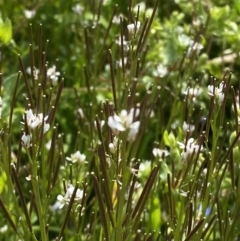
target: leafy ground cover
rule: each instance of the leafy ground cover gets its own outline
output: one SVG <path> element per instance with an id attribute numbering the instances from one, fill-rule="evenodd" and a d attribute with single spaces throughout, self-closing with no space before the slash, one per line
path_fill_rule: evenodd
<path id="1" fill-rule="evenodd" d="M 1 59 L 0 92 L 0 235 L 3 240 L 104 240 L 108 241 L 135 240 L 226 240 L 240 240 L 238 219 L 240 212 L 240 185 L 239 170 L 240 147 L 239 48 L 240 44 L 239 25 L 240 2 L 236 1 L 187 1 L 183 0 L 169 1 L 144 1 L 50 1 L 27 2 L 23 1 L 0 2 L 1 7 L 0 26 Z"/>

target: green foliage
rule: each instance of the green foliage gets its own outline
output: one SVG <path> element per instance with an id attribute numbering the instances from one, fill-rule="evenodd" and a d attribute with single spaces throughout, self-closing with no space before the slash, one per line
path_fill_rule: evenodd
<path id="1" fill-rule="evenodd" d="M 240 236 L 238 220 L 240 212 L 240 166 L 239 123 L 240 116 L 239 67 L 240 37 L 238 28 L 240 6 L 238 1 L 188 1 L 184 0 L 170 1 L 77 1 L 40 1 L 28 2 L 0 1 L 2 12 L 0 19 L 1 68 L 0 85 L 0 237 L 6 240 L 74 240 L 99 240 L 113 241 L 151 240 L 155 241 L 173 240 L 192 241 L 209 240 L 238 240 Z"/>

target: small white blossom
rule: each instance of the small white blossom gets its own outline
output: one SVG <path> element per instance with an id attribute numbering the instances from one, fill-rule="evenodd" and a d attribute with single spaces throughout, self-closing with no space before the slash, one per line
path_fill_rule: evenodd
<path id="1" fill-rule="evenodd" d="M 141 24 L 140 21 L 136 21 L 138 22 L 135 22 L 135 24 L 131 24 L 127 25 L 127 29 L 128 27 L 129 34 L 133 34 L 138 32 L 140 28 Z"/>
<path id="2" fill-rule="evenodd" d="M 183 125 L 183 129 L 184 133 L 190 132 L 191 133 L 195 130 L 195 126 L 190 124 L 188 124 L 184 121 Z"/>
<path id="3" fill-rule="evenodd" d="M 188 97 L 190 97 L 191 101 L 192 99 L 194 103 L 196 101 L 196 97 L 197 97 L 202 93 L 202 89 L 198 88 L 200 87 L 195 87 L 193 88 L 187 87 L 187 89 L 188 90 L 184 91 L 183 92 L 184 95 L 188 95 Z"/>
<path id="4" fill-rule="evenodd" d="M 187 52 L 187 54 L 188 56 L 192 54 L 192 52 L 196 52 L 198 54 L 204 47 L 202 44 L 195 42 L 192 40 L 191 44 L 188 49 Z"/>
<path id="5" fill-rule="evenodd" d="M 43 133 L 46 133 L 50 128 L 50 124 L 45 122 L 43 124 Z"/>
<path id="6" fill-rule="evenodd" d="M 8 229 L 8 225 L 5 224 L 5 225 L 0 228 L 0 233 L 5 233 Z"/>
<path id="7" fill-rule="evenodd" d="M 153 75 L 161 78 L 165 77 L 168 73 L 168 68 L 163 65 L 164 64 L 160 64 L 157 66 L 157 70 L 155 71 L 153 71 Z"/>
<path id="8" fill-rule="evenodd" d="M 164 156 L 165 157 L 169 155 L 169 152 L 166 150 L 162 150 L 158 148 L 153 148 L 152 154 L 153 152 L 154 157 L 157 157 L 162 158 Z"/>
<path id="9" fill-rule="evenodd" d="M 73 154 L 71 154 L 71 157 L 66 157 L 67 160 L 72 162 L 73 163 L 78 163 L 76 162 L 81 163 L 86 163 L 88 162 L 84 160 L 86 160 L 86 156 L 85 155 L 80 153 L 80 151 L 78 151 Z"/>
<path id="10" fill-rule="evenodd" d="M 40 72 L 36 67 L 33 67 L 33 76 L 34 80 L 37 80 Z M 31 67 L 27 67 L 26 71 L 27 73 L 27 74 L 31 75 Z"/>
<path id="11" fill-rule="evenodd" d="M 218 87 L 216 87 L 212 85 L 208 85 L 208 93 L 210 96 L 214 96 L 217 100 L 219 105 L 221 106 L 224 99 L 224 95 L 223 90 L 224 86 L 224 82 L 221 82 Z"/>
<path id="12" fill-rule="evenodd" d="M 26 120 L 27 124 L 30 129 L 35 129 L 43 123 L 44 127 L 43 125 L 43 133 L 45 133 L 49 130 L 50 126 L 46 121 L 48 118 L 48 116 L 45 116 L 43 120 L 43 115 L 44 114 L 40 113 L 37 115 L 33 114 L 33 111 L 30 109 L 25 111 L 26 115 Z M 25 115 L 23 115 L 23 119 L 25 119 Z M 21 123 L 24 124 L 24 122 Z"/>
<path id="13" fill-rule="evenodd" d="M 47 77 L 52 80 L 52 83 L 55 84 L 57 82 L 60 75 L 60 74 L 61 73 L 56 71 L 56 67 L 54 64 L 52 67 L 47 70 Z"/>
<path id="14" fill-rule="evenodd" d="M 140 122 L 139 121 L 133 122 L 135 117 L 137 117 L 139 115 L 140 111 L 139 109 L 133 110 L 135 109 L 131 109 L 129 113 L 125 110 L 122 110 L 119 115 L 110 116 L 108 119 L 108 125 L 112 130 L 115 135 L 118 135 L 120 131 L 121 132 L 128 131 L 128 141 L 134 141 L 139 130 L 140 124 Z"/>
<path id="15" fill-rule="evenodd" d="M 49 140 L 45 145 L 46 149 L 49 150 L 50 150 L 51 146 L 51 140 Z"/>
<path id="16" fill-rule="evenodd" d="M 72 7 L 72 11 L 77 14 L 80 15 L 81 15 L 84 9 L 84 7 L 82 7 L 79 3 L 77 4 Z"/>
<path id="17" fill-rule="evenodd" d="M 100 124 L 100 128 L 102 129 L 105 124 L 105 121 L 103 120 L 101 120 L 99 124 Z M 97 130 L 97 123 L 95 119 L 94 124 L 94 125 Z"/>
<path id="18" fill-rule="evenodd" d="M 182 32 L 183 31 L 179 29 L 180 31 L 179 30 L 178 40 L 180 45 L 184 47 L 188 47 L 187 52 L 188 57 L 193 52 L 199 53 L 204 47 L 202 44 L 198 43 L 193 40 L 188 36 Z"/>
<path id="19" fill-rule="evenodd" d="M 58 194 L 57 199 L 59 203 L 57 204 L 59 204 L 58 208 L 60 209 L 64 207 L 64 206 L 69 204 L 71 198 L 75 188 L 72 184 L 70 184 L 67 189 L 66 192 L 65 196 L 59 195 Z M 83 197 L 83 190 L 79 189 L 78 188 L 75 196 L 74 201 L 78 201 L 82 199 Z"/>
<path id="20" fill-rule="evenodd" d="M 109 146 L 110 152 L 114 154 L 116 151 L 118 146 L 118 142 L 119 142 L 118 138 L 115 136 L 113 140 L 113 143 L 109 143 Z"/>
<path id="21" fill-rule="evenodd" d="M 78 113 L 81 118 L 84 118 L 84 113 L 82 109 L 83 108 L 78 108 L 77 113 L 78 111 Z"/>
<path id="22" fill-rule="evenodd" d="M 26 117 L 27 125 L 32 129 L 34 129 L 41 124 L 41 116 L 37 115 L 39 116 L 34 115 L 31 109 L 28 110 L 24 113 L 26 113 Z M 24 119 L 24 116 L 23 117 Z"/>
<path id="23" fill-rule="evenodd" d="M 121 42 L 121 36 L 119 36 L 117 40 L 114 42 L 119 46 L 121 46 L 122 43 L 123 45 L 124 52 L 127 52 L 129 49 L 129 45 L 127 41 L 125 40 L 125 36 L 123 36 L 123 42 Z"/>
<path id="24" fill-rule="evenodd" d="M 185 146 L 185 143 L 178 142 L 179 145 L 181 149 L 185 149 L 184 150 L 181 154 L 181 155 L 183 159 L 183 160 L 187 160 L 187 158 L 194 154 L 198 153 L 198 152 L 203 149 L 202 148 L 200 145 L 196 144 L 196 143 L 193 138 L 190 138 L 187 142 Z"/>
<path id="25" fill-rule="evenodd" d="M 21 138 L 22 145 L 26 148 L 29 148 L 31 144 L 31 136 L 30 135 L 26 135 L 25 132 L 24 133 Z"/>
<path id="26" fill-rule="evenodd" d="M 24 14 L 27 19 L 31 19 L 36 15 L 36 11 L 34 10 L 29 10 L 25 9 L 24 12 Z"/>

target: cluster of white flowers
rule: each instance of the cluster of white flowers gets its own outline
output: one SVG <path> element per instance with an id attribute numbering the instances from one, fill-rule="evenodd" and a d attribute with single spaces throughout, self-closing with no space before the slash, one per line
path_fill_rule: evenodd
<path id="1" fill-rule="evenodd" d="M 186 161 L 188 157 L 190 157 L 195 154 L 202 150 L 202 147 L 200 145 L 196 144 L 196 140 L 195 142 L 194 138 L 189 138 L 191 139 L 188 139 L 187 143 L 183 143 L 179 142 L 178 143 L 181 149 L 185 149 L 184 150 L 181 154 L 182 158 Z"/>
<path id="2" fill-rule="evenodd" d="M 25 115 L 23 115 L 23 118 L 27 125 L 30 129 L 30 130 L 34 130 L 35 129 L 39 126 L 43 124 L 43 133 L 45 133 L 49 130 L 50 126 L 51 125 L 47 123 L 48 116 L 43 117 L 43 115 L 44 114 L 40 113 L 36 115 L 32 113 L 34 112 L 30 109 L 26 111 L 25 110 Z M 26 148 L 29 148 L 31 144 L 31 136 L 30 134 L 26 135 L 25 132 L 24 132 L 21 138 L 22 145 Z M 25 124 L 25 122 L 20 122 L 23 124 Z M 25 117 L 26 115 L 26 119 L 25 121 Z"/>
<path id="3" fill-rule="evenodd" d="M 202 50 L 204 46 L 201 44 L 197 42 L 196 42 L 193 40 L 188 36 L 184 33 L 184 29 L 181 27 L 180 27 L 177 29 L 178 35 L 179 33 L 178 37 L 178 41 L 181 46 L 189 48 L 187 50 L 187 54 L 188 56 L 192 54 L 194 52 L 198 53 L 197 54 Z"/>
<path id="4" fill-rule="evenodd" d="M 26 111 L 25 110 L 26 118 L 26 122 L 28 126 L 31 130 L 35 129 L 42 124 L 43 124 L 43 133 L 45 133 L 49 130 L 50 126 L 48 123 L 46 123 L 48 116 L 43 117 L 43 115 L 44 114 L 40 113 L 36 115 L 32 113 L 34 112 L 30 109 Z M 25 119 L 25 115 L 23 115 L 23 119 Z M 23 122 L 22 122 L 23 124 L 25 123 Z"/>
<path id="5" fill-rule="evenodd" d="M 129 34 L 133 34 L 138 32 L 139 30 L 141 25 L 140 21 L 136 21 L 134 25 L 133 23 L 128 25 L 127 26 Z"/>
<path id="6" fill-rule="evenodd" d="M 191 100 L 193 100 L 194 103 L 196 101 L 196 97 L 197 97 L 202 93 L 202 89 L 198 87 L 192 87 L 194 88 L 188 87 L 187 88 L 184 92 L 183 90 L 183 94 L 188 96 Z"/>
<path id="7" fill-rule="evenodd" d="M 84 160 L 86 160 L 86 156 L 85 155 L 80 153 L 80 151 L 78 151 L 76 152 L 72 154 L 71 153 L 71 157 L 66 157 L 67 160 L 72 162 L 73 163 L 86 163 L 88 162 Z"/>
<path id="8" fill-rule="evenodd" d="M 218 87 L 216 87 L 212 85 L 208 85 L 208 93 L 210 96 L 214 96 L 216 99 L 220 107 L 222 104 L 224 99 L 224 95 L 225 97 L 223 90 L 224 92 L 224 82 L 221 82 Z"/>
<path id="9" fill-rule="evenodd" d="M 60 75 L 60 72 L 56 71 L 56 67 L 54 64 L 53 66 L 47 69 L 47 78 L 51 80 L 52 82 L 52 84 L 56 84 Z M 33 76 L 36 81 L 39 77 L 40 71 L 35 67 L 33 67 Z M 31 74 L 31 67 L 28 67 L 26 70 L 26 71 L 30 76 Z"/>
<path id="10" fill-rule="evenodd" d="M 64 207 L 66 205 L 68 205 L 73 194 L 75 187 L 71 184 L 69 184 L 67 189 L 66 192 L 65 196 L 59 195 L 57 196 L 58 204 L 59 205 L 55 205 L 59 207 L 57 208 L 60 209 Z M 79 189 L 78 188 L 75 196 L 74 201 L 80 201 L 83 197 L 83 190 Z"/>
<path id="11" fill-rule="evenodd" d="M 139 116 L 138 115 L 140 114 L 140 110 L 138 109 L 134 109 L 132 108 L 128 114 L 127 110 L 122 110 L 119 115 L 110 116 L 108 119 L 108 125 L 112 130 L 115 135 L 117 135 L 121 132 L 128 131 L 128 135 L 127 140 L 130 141 L 134 141 L 136 138 L 136 136 L 138 133 L 140 125 L 140 121 L 135 121 L 134 123 L 134 118 Z"/>

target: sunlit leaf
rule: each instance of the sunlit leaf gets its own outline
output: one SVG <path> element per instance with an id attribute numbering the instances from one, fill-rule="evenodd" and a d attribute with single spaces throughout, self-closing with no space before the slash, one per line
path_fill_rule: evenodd
<path id="1" fill-rule="evenodd" d="M 9 43 L 12 38 L 12 25 L 10 19 L 6 18 L 4 22 L 2 19 L 1 14 L 0 15 L 0 43 L 5 44 Z"/>

